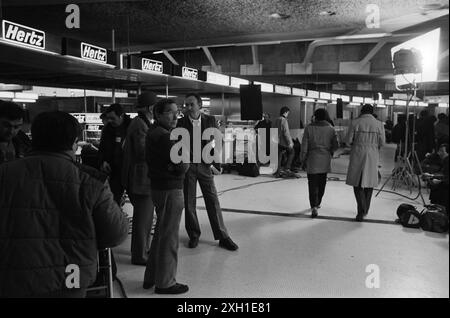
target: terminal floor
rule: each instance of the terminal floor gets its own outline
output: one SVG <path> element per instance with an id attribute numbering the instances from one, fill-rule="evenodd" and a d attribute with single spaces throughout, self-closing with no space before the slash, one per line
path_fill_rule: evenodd
<path id="1" fill-rule="evenodd" d="M 231 297 L 245 298 L 260 297 L 276 298 L 303 297 L 449 297 L 449 242 L 448 235 L 403 228 L 395 222 L 397 205 L 406 202 L 421 206 L 421 198 L 413 201 L 394 194 L 382 192 L 378 197 L 374 197 L 367 221 L 360 223 L 354 222 L 356 206 L 352 188 L 343 182 L 348 162 L 348 154 L 333 160 L 331 176 L 337 177 L 342 181 L 329 181 L 318 218 L 310 219 L 306 173 L 302 172 L 300 179 L 275 179 L 267 174 L 254 178 L 230 174 L 216 176 L 215 180 L 226 225 L 231 236 L 239 246 L 239 251 L 230 252 L 218 247 L 217 241 L 214 241 L 202 198 L 198 199 L 198 214 L 202 232 L 199 246 L 194 249 L 187 248 L 188 238 L 182 221 L 180 228 L 180 242 L 177 281 L 190 285 L 189 293 L 173 297 L 189 298 L 202 297 L 226 298 Z M 118 276 L 123 283 L 128 297 L 166 297 L 141 288 L 145 267 L 131 265 L 129 252 L 131 235 L 123 244 L 114 249 L 118 266 Z M 382 152 L 380 169 L 384 178 L 388 178 L 394 166 L 392 161 L 394 148 L 389 144 Z M 371 263 L 379 267 L 379 288 L 367 288 L 366 283 Z M 417 196 L 417 189 L 411 195 L 407 189 L 397 191 L 410 197 Z M 125 205 L 125 210 L 132 215 L 131 206 Z M 120 297 L 121 293 L 116 289 L 115 296 Z M 424 197 L 428 203 L 428 195 L 425 190 Z M 391 182 L 385 188 L 391 191 Z"/>

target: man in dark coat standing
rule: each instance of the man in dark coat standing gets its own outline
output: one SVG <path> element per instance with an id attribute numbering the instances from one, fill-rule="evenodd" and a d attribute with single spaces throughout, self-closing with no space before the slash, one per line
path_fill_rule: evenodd
<path id="1" fill-rule="evenodd" d="M 124 113 L 122 106 L 119 104 L 112 104 L 106 109 L 105 114 L 107 125 L 103 128 L 99 148 L 99 154 L 100 170 L 109 175 L 109 182 L 116 201 L 120 206 L 124 190 L 121 178 L 123 161 L 123 149 L 128 127 L 131 121 L 130 117 Z"/>
<path id="2" fill-rule="evenodd" d="M 233 242 L 229 236 L 223 220 L 222 212 L 218 198 L 211 169 L 211 164 L 204 163 L 203 158 L 200 163 L 193 162 L 194 155 L 193 154 L 195 140 L 194 131 L 200 129 L 202 135 L 207 128 L 218 128 L 214 117 L 205 114 L 201 112 L 202 102 L 201 97 L 197 94 L 191 93 L 186 95 L 185 102 L 187 109 L 185 116 L 179 120 L 177 126 L 187 129 L 190 135 L 190 166 L 185 178 L 184 183 L 185 219 L 185 226 L 190 240 L 188 247 L 195 248 L 198 244 L 201 232 L 196 211 L 196 197 L 197 181 L 198 181 L 204 198 L 208 216 L 213 232 L 214 238 L 219 241 L 219 246 L 229 250 L 237 250 L 238 246 Z M 201 140 L 201 151 L 207 145 L 207 141 Z"/>
<path id="3" fill-rule="evenodd" d="M 131 262 L 135 265 L 146 265 L 150 248 L 151 234 L 154 212 L 154 206 L 151 194 L 151 183 L 148 174 L 148 167 L 146 161 L 146 148 L 145 146 L 146 136 L 151 124 L 152 116 L 152 107 L 157 101 L 157 96 L 152 92 L 146 92 L 138 96 L 136 107 L 138 114 L 131 122 L 128 129 L 124 146 L 124 151 L 121 180 L 133 206 L 132 238 L 131 241 Z"/>

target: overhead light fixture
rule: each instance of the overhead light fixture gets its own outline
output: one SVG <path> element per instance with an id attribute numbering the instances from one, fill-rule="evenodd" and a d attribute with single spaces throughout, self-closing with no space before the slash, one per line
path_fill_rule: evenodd
<path id="1" fill-rule="evenodd" d="M 36 101 L 37 100 L 31 99 L 23 99 L 15 98 L 11 101 L 18 103 L 35 103 Z"/>
<path id="2" fill-rule="evenodd" d="M 321 11 L 319 14 L 319 15 L 324 16 L 331 16 L 336 15 L 336 12 L 332 11 L 328 10 L 330 11 Z"/>
<path id="3" fill-rule="evenodd" d="M 158 54 L 162 54 L 164 52 L 161 50 L 159 51 L 155 51 L 151 54 L 156 54 L 154 55 Z"/>
<path id="4" fill-rule="evenodd" d="M 286 14 L 278 13 L 273 13 L 269 15 L 270 18 L 277 19 L 284 19 L 282 20 L 290 18 L 290 15 Z"/>
<path id="5" fill-rule="evenodd" d="M 177 96 L 173 95 L 166 95 L 168 96 L 164 95 L 155 95 L 159 98 L 177 98 Z"/>
<path id="6" fill-rule="evenodd" d="M 302 101 L 307 102 L 313 102 L 313 103 L 317 100 L 310 98 L 302 98 Z"/>
<path id="7" fill-rule="evenodd" d="M 0 98 L 6 98 L 13 99 L 14 97 L 14 92 L 1 92 L 0 90 Z"/>
<path id="8" fill-rule="evenodd" d="M 341 40 L 360 39 L 364 39 L 379 38 L 391 36 L 393 35 L 390 33 L 375 33 L 371 34 L 360 34 L 350 35 L 338 36 L 333 39 Z"/>

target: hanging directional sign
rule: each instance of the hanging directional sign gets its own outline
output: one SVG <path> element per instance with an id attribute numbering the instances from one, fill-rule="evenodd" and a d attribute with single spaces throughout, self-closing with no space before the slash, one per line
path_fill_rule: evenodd
<path id="1" fill-rule="evenodd" d="M 170 69 L 170 65 L 162 61 L 146 58 L 135 56 L 128 56 L 128 68 L 131 69 L 139 70 L 150 73 L 159 74 L 164 74 L 171 75 Z"/>
<path id="2" fill-rule="evenodd" d="M 73 39 L 64 38 L 62 48 L 62 54 L 79 58 L 86 61 L 102 64 L 116 66 L 117 57 L 115 52 L 109 50 L 105 48 L 88 43 L 80 41 Z"/>
<path id="3" fill-rule="evenodd" d="M 22 46 L 45 50 L 45 32 L 13 22 L 2 20 L 2 36 L 4 40 Z"/>
<path id="4" fill-rule="evenodd" d="M 184 66 L 175 66 L 174 64 L 173 69 L 173 74 L 171 75 L 182 77 L 186 79 L 206 81 L 207 77 L 206 72 L 196 69 Z"/>

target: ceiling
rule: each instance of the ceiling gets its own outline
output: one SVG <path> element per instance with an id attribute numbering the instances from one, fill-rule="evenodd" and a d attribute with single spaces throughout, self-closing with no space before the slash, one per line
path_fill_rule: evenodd
<path id="1" fill-rule="evenodd" d="M 263 0 L 153 0 L 149 1 L 131 0 L 80 0 L 76 1 L 38 0 L 0 0 L 2 17 L 61 36 L 75 38 L 111 48 L 114 29 L 114 49 L 123 52 L 134 52 L 144 54 L 163 49 L 174 56 L 180 51 L 177 62 L 187 64 L 186 51 L 195 50 L 204 55 L 200 47 L 210 48 L 211 57 L 203 57 L 208 63 L 228 47 L 249 46 L 250 65 L 264 59 L 265 50 L 254 50 L 265 45 L 272 45 L 281 50 L 289 43 L 312 43 L 341 36 L 387 33 L 389 35 L 405 35 L 405 39 L 425 32 L 436 26 L 443 26 L 441 46 L 441 72 L 448 81 L 448 0 Z M 315 67 L 313 71 L 301 77 L 303 86 L 310 84 L 330 86 L 334 83 L 382 81 L 393 81 L 389 69 L 384 73 L 376 72 L 347 75 L 332 70 Z M 67 29 L 65 25 L 67 15 L 65 7 L 75 1 L 80 7 L 80 28 Z M 297 82 L 285 74 L 284 70 L 275 69 L 272 73 L 263 73 L 248 77 L 262 78 L 274 83 L 289 83 L 295 86 Z M 380 25 L 376 28 L 368 28 L 367 21 L 375 12 L 371 4 L 375 4 L 379 9 Z M 436 93 L 448 93 L 448 86 L 437 89 Z M 368 46 L 362 40 L 354 46 Z M 343 41 L 336 41 L 337 46 L 347 43 Z M 321 59 L 311 59 L 318 65 Z M 366 53 L 374 47 L 364 48 Z M 299 57 L 297 62 L 302 62 L 303 57 Z M 232 71 L 224 72 L 235 76 Z M 201 64 L 191 66 L 201 68 Z M 236 56 L 227 56 L 230 60 Z M 373 47 L 377 41 L 372 41 Z"/>

